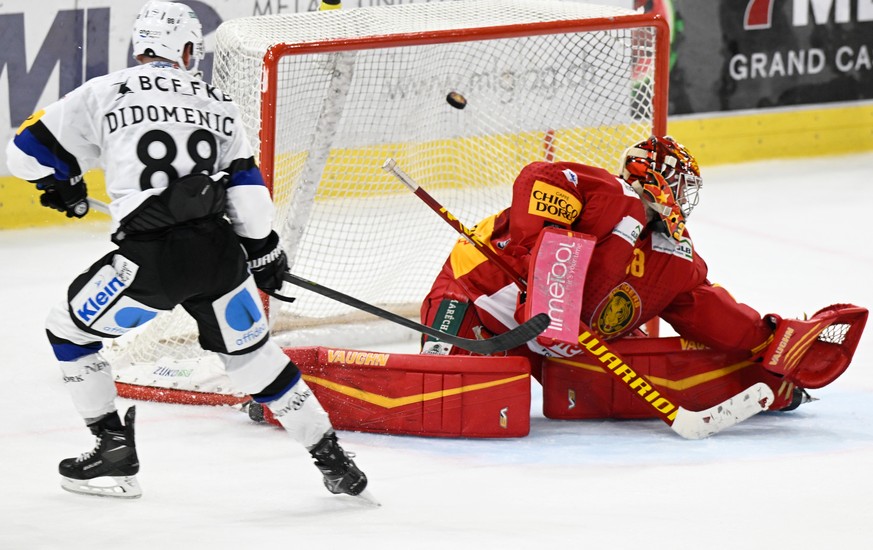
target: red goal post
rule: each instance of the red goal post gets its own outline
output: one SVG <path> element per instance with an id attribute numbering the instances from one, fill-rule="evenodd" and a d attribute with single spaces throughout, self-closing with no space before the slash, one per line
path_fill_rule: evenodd
<path id="1" fill-rule="evenodd" d="M 666 133 L 670 30 L 664 17 L 614 7 L 555 0 L 462 0 L 241 18 L 224 22 L 217 31 L 213 71 L 215 84 L 235 100 L 276 205 L 275 225 L 295 274 L 396 313 L 416 317 L 420 303 L 457 237 L 444 222 L 380 167 L 390 156 L 468 227 L 508 206 L 513 179 L 525 164 L 537 160 L 572 160 L 616 170 L 624 148 L 651 135 Z M 144 333 L 120 345 L 115 353 L 131 364 L 163 366 L 135 379 L 147 385 L 161 384 L 159 372 L 176 373 L 169 387 L 184 388 L 182 373 L 196 372 L 202 363 L 193 326 L 181 311 L 158 319 Z M 283 345 L 323 345 L 311 327 L 338 326 L 339 343 L 327 344 L 354 347 L 348 325 L 370 319 L 345 305 L 295 289 L 296 303 L 270 305 L 275 335 Z M 207 385 L 194 384 L 200 391 L 233 391 L 222 381 Z M 446 101 L 450 92 L 460 93 L 467 102 L 462 110 Z"/>

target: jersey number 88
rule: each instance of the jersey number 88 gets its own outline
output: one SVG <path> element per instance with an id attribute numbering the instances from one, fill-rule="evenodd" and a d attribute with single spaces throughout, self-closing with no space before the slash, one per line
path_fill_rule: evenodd
<path id="1" fill-rule="evenodd" d="M 173 165 L 178 153 L 178 149 L 174 138 L 168 133 L 162 130 L 152 130 L 144 134 L 137 145 L 137 156 L 145 167 L 140 176 L 140 186 L 142 190 L 153 189 L 152 179 L 155 173 L 164 173 L 170 182 L 179 178 L 179 173 Z M 211 175 L 215 173 L 215 164 L 217 157 L 217 145 L 215 136 L 207 130 L 199 129 L 189 135 L 186 146 L 188 155 L 194 162 L 191 174 L 201 173 Z M 163 156 L 155 157 L 151 156 L 150 147 L 156 142 L 162 144 L 165 148 Z M 208 153 L 204 156 L 201 152 L 204 142 L 208 148 Z"/>

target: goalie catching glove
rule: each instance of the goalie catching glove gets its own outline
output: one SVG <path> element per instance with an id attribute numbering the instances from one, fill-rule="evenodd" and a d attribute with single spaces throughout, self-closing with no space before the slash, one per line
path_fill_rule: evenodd
<path id="1" fill-rule="evenodd" d="M 280 246 L 278 233 L 272 231 L 267 237 L 262 239 L 254 239 L 240 238 L 247 253 L 248 259 L 247 264 L 258 288 L 266 292 L 275 292 L 281 288 L 284 280 L 283 275 L 288 272 L 287 256 Z"/>
<path id="2" fill-rule="evenodd" d="M 775 329 L 772 341 L 762 354 L 762 367 L 803 388 L 812 389 L 820 388 L 836 380 L 849 366 L 866 323 L 869 310 L 850 304 L 835 304 L 819 310 L 810 319 L 783 319 L 773 313 L 764 317 Z"/>
<path id="3" fill-rule="evenodd" d="M 33 182 L 39 190 L 44 191 L 40 197 L 40 205 L 65 213 L 68 218 L 82 218 L 89 212 L 89 206 L 87 199 L 87 187 L 82 175 L 66 180 L 59 180 L 52 176 L 48 176 Z"/>

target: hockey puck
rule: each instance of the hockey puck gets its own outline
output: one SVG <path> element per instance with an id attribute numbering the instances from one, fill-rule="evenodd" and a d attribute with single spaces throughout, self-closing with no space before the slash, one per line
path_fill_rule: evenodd
<path id="1" fill-rule="evenodd" d="M 458 92 L 452 91 L 446 96 L 446 100 L 448 104 L 455 108 L 460 110 L 465 108 L 467 104 L 465 97 Z"/>

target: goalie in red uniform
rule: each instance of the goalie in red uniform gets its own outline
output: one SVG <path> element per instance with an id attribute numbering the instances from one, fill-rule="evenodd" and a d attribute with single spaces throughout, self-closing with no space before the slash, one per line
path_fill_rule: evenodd
<path id="1" fill-rule="evenodd" d="M 764 381 L 776 394 L 769 410 L 790 410 L 810 399 L 804 388 L 817 388 L 831 382 L 846 369 L 866 320 L 867 310 L 854 307 L 856 330 L 838 351 L 813 345 L 829 319 L 854 306 L 830 306 L 808 321 L 784 320 L 776 315 L 762 315 L 707 279 L 707 266 L 695 248 L 684 224 L 697 203 L 702 182 L 697 162 L 687 149 L 669 137 L 652 137 L 629 148 L 624 155 L 620 177 L 599 168 L 568 162 L 535 162 L 525 167 L 515 179 L 510 207 L 482 221 L 473 229 L 478 241 L 487 245 L 516 274 L 516 278 L 487 258 L 476 245 L 462 238 L 453 248 L 422 305 L 422 322 L 463 337 L 479 337 L 502 333 L 525 320 L 525 289 L 515 281 L 528 281 L 536 243 L 544 228 L 555 227 L 593 236 L 596 241 L 587 269 L 579 319 L 599 338 L 610 340 L 643 335 L 640 327 L 659 316 L 694 346 L 718 350 L 748 359 L 743 368 L 729 369 L 701 363 L 699 373 L 707 373 L 706 396 L 711 405 L 733 396 L 755 382 Z M 539 339 L 509 353 L 530 358 L 533 376 L 542 382 L 542 363 L 547 358 L 569 361 L 584 359 L 583 349 L 570 343 L 548 343 Z M 422 353 L 469 354 L 464 350 L 424 337 Z M 683 393 L 699 395 L 701 387 L 671 388 L 678 402 L 683 403 Z M 605 416 L 625 416 L 607 406 Z"/>

